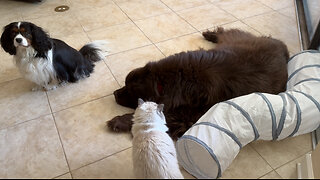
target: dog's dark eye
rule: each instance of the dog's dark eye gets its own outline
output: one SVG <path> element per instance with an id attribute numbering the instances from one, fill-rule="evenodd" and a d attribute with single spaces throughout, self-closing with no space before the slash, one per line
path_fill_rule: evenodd
<path id="1" fill-rule="evenodd" d="M 22 35 L 27 38 L 31 39 L 32 35 L 30 33 L 26 32 L 21 32 Z"/>
<path id="2" fill-rule="evenodd" d="M 21 29 L 20 27 L 20 32 L 22 33 L 26 32 L 26 29 L 22 27 Z"/>
<path id="3" fill-rule="evenodd" d="M 15 33 L 18 33 L 19 31 L 19 29 L 17 28 L 13 28 L 11 31 Z"/>
<path id="4" fill-rule="evenodd" d="M 14 31 L 11 31 L 10 35 L 11 37 L 15 37 L 18 33 Z"/>

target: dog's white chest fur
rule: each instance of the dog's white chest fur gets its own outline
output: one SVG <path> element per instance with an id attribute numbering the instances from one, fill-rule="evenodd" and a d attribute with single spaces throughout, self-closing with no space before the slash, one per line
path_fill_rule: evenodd
<path id="1" fill-rule="evenodd" d="M 14 57 L 14 62 L 15 60 L 16 65 L 19 69 L 20 73 L 27 79 L 35 83 L 40 86 L 47 88 L 50 82 L 54 80 L 56 80 L 56 74 L 53 66 L 52 59 L 52 50 L 49 50 L 47 54 L 47 58 L 43 58 L 35 57 L 37 52 L 31 46 L 26 48 L 22 47 L 17 48 L 17 53 Z"/>

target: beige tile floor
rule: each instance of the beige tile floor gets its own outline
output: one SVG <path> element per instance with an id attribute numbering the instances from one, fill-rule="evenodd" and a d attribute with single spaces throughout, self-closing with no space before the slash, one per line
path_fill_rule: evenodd
<path id="1" fill-rule="evenodd" d="M 87 42 L 103 39 L 109 41 L 110 53 L 105 60 L 96 64 L 95 72 L 90 78 L 82 80 L 76 84 L 70 84 L 53 91 L 45 92 L 41 91 L 31 92 L 32 83 L 22 79 L 12 62 L 11 57 L 0 49 L 0 178 L 132 178 L 131 145 L 131 136 L 127 134 L 116 134 L 109 131 L 105 126 L 105 122 L 116 115 L 134 111 L 115 104 L 112 92 L 123 85 L 126 74 L 131 70 L 144 64 L 149 61 L 155 61 L 172 54 L 186 50 L 194 50 L 201 47 L 206 49 L 213 48 L 215 44 L 205 41 L 201 36 L 201 32 L 207 29 L 211 29 L 219 25 L 229 28 L 239 28 L 260 35 L 272 36 L 280 39 L 287 43 L 291 54 L 299 52 L 299 45 L 293 0 L 45 0 L 41 3 L 28 3 L 10 0 L 0 0 L 0 26 L 2 27 L 10 22 L 23 20 L 33 22 L 47 30 L 52 37 L 59 38 L 78 49 Z M 311 138 L 309 133 L 298 137 L 288 139 L 278 142 L 254 142 L 243 148 L 234 162 L 223 174 L 222 178 L 296 178 L 295 164 L 300 161 L 304 154 L 311 151 Z M 60 5 L 69 5 L 71 10 L 61 13 L 54 12 L 53 8 Z M 187 178 L 193 177 L 184 172 Z"/>

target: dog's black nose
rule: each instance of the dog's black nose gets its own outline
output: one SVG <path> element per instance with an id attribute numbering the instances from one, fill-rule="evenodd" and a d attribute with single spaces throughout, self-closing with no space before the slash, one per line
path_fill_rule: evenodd
<path id="1" fill-rule="evenodd" d="M 16 42 L 19 43 L 23 42 L 22 41 L 22 38 L 16 38 Z"/>

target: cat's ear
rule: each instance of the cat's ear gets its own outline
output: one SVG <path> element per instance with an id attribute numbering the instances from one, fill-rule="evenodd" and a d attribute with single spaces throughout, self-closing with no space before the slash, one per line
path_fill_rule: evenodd
<path id="1" fill-rule="evenodd" d="M 143 104 L 144 102 L 140 97 L 138 100 L 138 104 L 139 106 Z"/>
<path id="2" fill-rule="evenodd" d="M 162 112 L 164 108 L 164 104 L 159 104 L 158 107 L 158 111 L 161 112 Z"/>

